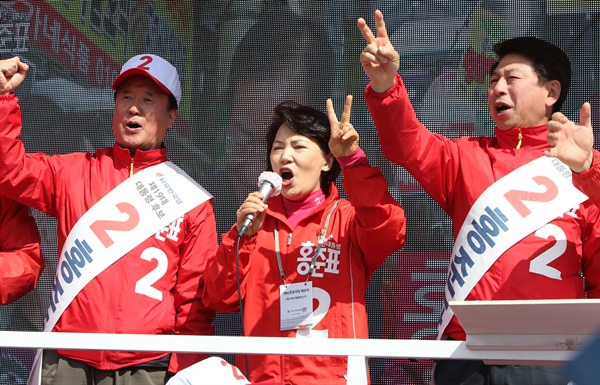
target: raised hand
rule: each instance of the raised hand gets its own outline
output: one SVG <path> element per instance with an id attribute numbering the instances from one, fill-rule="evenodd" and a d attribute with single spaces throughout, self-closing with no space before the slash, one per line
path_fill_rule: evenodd
<path id="1" fill-rule="evenodd" d="M 364 70 L 370 79 L 372 89 L 376 92 L 381 93 L 386 91 L 394 85 L 396 74 L 399 68 L 400 59 L 399 55 L 390 42 L 383 17 L 383 15 L 380 10 L 376 10 L 375 14 L 376 30 L 377 38 L 372 32 L 363 18 L 359 18 L 357 22 L 358 27 L 367 44 L 360 56 L 360 60 Z"/>
<path id="2" fill-rule="evenodd" d="M 547 128 L 549 133 L 547 137 L 548 142 L 552 147 L 544 152 L 546 156 L 556 157 L 568 166 L 575 172 L 587 171 L 591 166 L 593 158 L 593 154 L 592 150 L 594 138 L 591 122 L 591 108 L 590 104 L 586 102 L 581 107 L 580 112 L 579 123 L 572 122 L 560 112 L 556 112 L 552 115 L 552 119 L 547 123 Z"/>
<path id="3" fill-rule="evenodd" d="M 327 98 L 326 104 L 331 130 L 331 136 L 328 144 L 330 150 L 335 158 L 353 154 L 358 149 L 359 135 L 350 122 L 350 117 L 352 102 L 352 95 L 348 95 L 345 100 L 343 113 L 339 122 L 334 110 L 332 100 Z"/>
<path id="4" fill-rule="evenodd" d="M 24 80 L 29 67 L 27 63 L 21 62 L 20 58 L 16 56 L 12 58 L 4 60 L 0 60 L 0 95 L 5 95 L 15 91 Z"/>

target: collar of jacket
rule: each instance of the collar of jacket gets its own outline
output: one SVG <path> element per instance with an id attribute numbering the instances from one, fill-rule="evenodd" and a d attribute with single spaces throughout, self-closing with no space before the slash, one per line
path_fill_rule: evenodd
<path id="1" fill-rule="evenodd" d="M 122 147 L 116 143 L 112 147 L 115 165 L 118 169 L 123 167 L 129 169 L 133 162 L 136 171 L 152 165 L 158 164 L 169 160 L 166 153 L 167 149 L 164 147 L 157 149 L 145 151 L 141 150 L 137 150 L 133 158 L 130 155 L 129 149 Z"/>
<path id="2" fill-rule="evenodd" d="M 289 226 L 285 212 L 285 209 L 283 205 L 283 199 L 282 195 L 277 195 L 279 196 L 269 198 L 267 202 L 268 205 L 267 214 L 285 223 Z M 331 182 L 329 191 L 325 199 L 325 202 L 317 207 L 314 212 L 310 214 L 307 218 L 311 217 L 327 208 L 331 207 L 334 202 L 339 199 L 339 192 L 337 186 Z"/>
<path id="3" fill-rule="evenodd" d="M 522 135 L 522 140 L 520 148 L 529 147 L 544 148 L 549 147 L 547 140 L 547 133 L 546 124 L 538 126 L 524 127 L 515 128 L 505 131 L 501 131 L 495 128 L 495 132 L 498 144 L 500 148 L 515 149 L 520 141 L 519 134 L 520 132 Z"/>

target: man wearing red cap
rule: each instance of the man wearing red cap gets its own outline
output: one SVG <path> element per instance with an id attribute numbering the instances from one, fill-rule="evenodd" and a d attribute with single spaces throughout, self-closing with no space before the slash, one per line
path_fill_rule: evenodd
<path id="1" fill-rule="evenodd" d="M 29 66 L 16 57 L 0 61 L 0 189 L 8 196 L 58 219 L 58 267 L 45 324 L 45 331 L 76 332 L 166 334 L 212 334 L 213 312 L 203 306 L 200 296 L 200 280 L 208 257 L 215 253 L 217 246 L 216 226 L 210 194 L 168 159 L 163 141 L 177 115 L 181 92 L 177 71 L 170 63 L 154 54 L 137 55 L 126 62 L 114 83 L 115 103 L 112 124 L 115 141 L 113 147 L 100 149 L 93 153 L 75 153 L 63 155 L 27 154 L 20 138 L 22 122 L 18 99 L 13 93 L 24 80 Z M 137 352 L 45 350 L 41 364 L 41 384 L 164 384 L 170 375 L 207 356 L 158 352 Z M 34 366 L 29 383 L 39 382 L 39 370 Z"/>

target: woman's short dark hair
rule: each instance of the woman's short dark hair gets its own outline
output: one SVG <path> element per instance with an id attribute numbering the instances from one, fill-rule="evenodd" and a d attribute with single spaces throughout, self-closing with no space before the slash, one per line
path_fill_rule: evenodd
<path id="1" fill-rule="evenodd" d="M 561 91 L 559 97 L 553 107 L 553 113 L 560 110 L 566 98 L 571 82 L 571 66 L 570 61 L 566 53 L 556 46 L 543 40 L 533 37 L 518 37 L 497 43 L 494 47 L 494 51 L 498 58 L 494 65 L 490 69 L 490 75 L 494 72 L 502 58 L 511 53 L 518 53 L 530 59 L 533 63 L 533 67 L 537 74 L 541 84 L 551 80 L 558 80 L 561 85 Z"/>
<path id="2" fill-rule="evenodd" d="M 315 140 L 324 156 L 330 154 L 330 150 L 328 145 L 331 133 L 331 129 L 328 118 L 326 114 L 311 107 L 303 105 L 293 101 L 284 101 L 276 105 L 266 136 L 267 144 L 267 170 L 272 171 L 270 156 L 277 133 L 280 127 L 285 123 L 295 132 L 299 134 Z M 333 163 L 329 171 L 321 172 L 321 187 L 326 196 L 329 190 L 330 184 L 336 180 L 341 171 L 339 164 L 334 157 Z"/>

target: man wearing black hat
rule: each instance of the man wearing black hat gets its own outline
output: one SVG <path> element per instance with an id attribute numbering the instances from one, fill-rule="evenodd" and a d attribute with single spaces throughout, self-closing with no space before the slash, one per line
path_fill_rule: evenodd
<path id="1" fill-rule="evenodd" d="M 567 96 L 571 80 L 571 65 L 568 57 L 558 46 L 534 37 L 516 37 L 493 45 L 497 60 L 489 69 L 488 104 L 490 115 L 495 124 L 495 137 L 463 137 L 452 139 L 431 132 L 419 121 L 410 101 L 405 84 L 398 72 L 400 55 L 390 42 L 381 11 L 375 11 L 375 34 L 361 17 L 357 23 L 367 45 L 359 57 L 370 82 L 365 91 L 365 99 L 378 133 L 383 152 L 389 160 L 406 168 L 447 213 L 452 221 L 454 242 L 438 328 L 438 339 L 466 340 L 466 333 L 449 304 L 454 301 L 577 299 L 600 298 L 600 210 L 573 186 L 570 169 L 557 160 L 543 155 L 550 147 L 547 141 L 547 127 L 552 115 L 558 112 Z M 440 360 L 434 369 L 433 380 L 436 385 L 534 385 L 565 385 L 569 382 L 560 367 L 528 365 L 493 365 L 477 360 Z"/>

